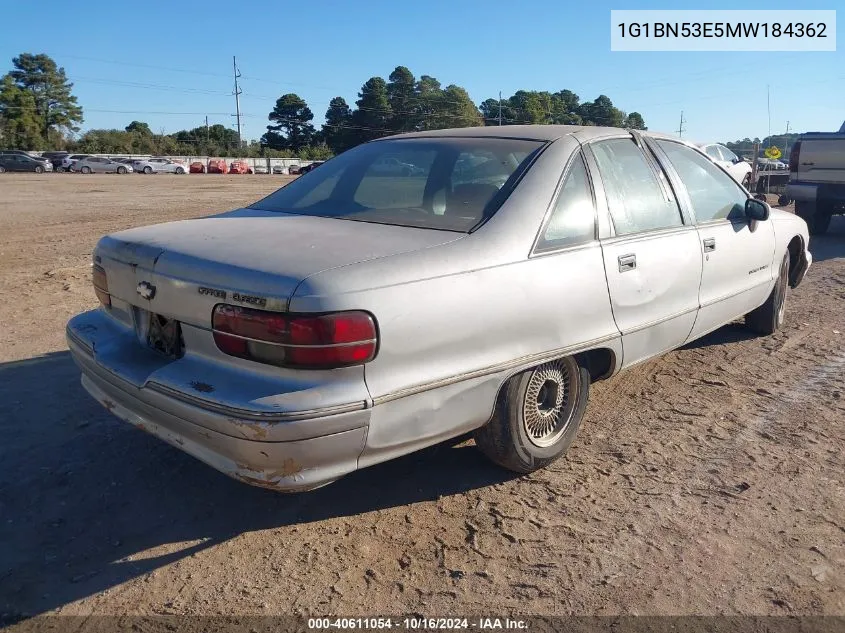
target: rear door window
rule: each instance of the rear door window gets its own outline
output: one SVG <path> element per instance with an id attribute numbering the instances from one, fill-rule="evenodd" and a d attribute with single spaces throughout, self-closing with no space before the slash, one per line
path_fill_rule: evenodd
<path id="1" fill-rule="evenodd" d="M 591 147 L 598 164 L 612 221 L 617 235 L 624 235 L 682 226 L 683 222 L 679 206 L 665 182 L 665 175 L 662 183 L 646 156 L 632 139 L 614 139 L 593 143 Z"/>

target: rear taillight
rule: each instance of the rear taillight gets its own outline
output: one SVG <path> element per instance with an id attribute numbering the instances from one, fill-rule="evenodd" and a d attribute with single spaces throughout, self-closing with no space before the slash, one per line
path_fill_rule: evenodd
<path id="1" fill-rule="evenodd" d="M 792 172 L 797 172 L 798 170 L 799 159 L 801 142 L 797 140 L 793 145 L 790 152 L 789 159 L 789 170 Z"/>
<path id="2" fill-rule="evenodd" d="M 109 294 L 107 277 L 105 269 L 97 264 L 93 264 L 92 269 L 92 276 L 95 293 L 98 299 L 103 306 L 110 308 L 111 304 L 110 294 Z"/>
<path id="3" fill-rule="evenodd" d="M 222 304 L 215 306 L 212 317 L 213 336 L 218 348 L 227 354 L 263 363 L 287 367 L 325 369 L 362 364 L 370 361 L 375 357 L 377 348 L 377 334 L 375 321 L 370 314 L 360 311 L 350 311 L 316 315 L 279 313 Z"/>

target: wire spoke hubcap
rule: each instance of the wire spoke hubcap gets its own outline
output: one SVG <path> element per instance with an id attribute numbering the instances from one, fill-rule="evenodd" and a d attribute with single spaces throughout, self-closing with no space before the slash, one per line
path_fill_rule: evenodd
<path id="1" fill-rule="evenodd" d="M 540 447 L 548 447 L 557 441 L 569 425 L 574 410 L 573 377 L 568 364 L 564 361 L 552 361 L 539 367 L 532 372 L 525 394 L 523 404 L 523 424 L 528 437 L 532 443 Z"/>

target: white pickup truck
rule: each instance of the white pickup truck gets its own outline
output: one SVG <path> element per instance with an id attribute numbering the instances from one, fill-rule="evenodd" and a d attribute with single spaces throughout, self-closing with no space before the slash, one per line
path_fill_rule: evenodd
<path id="1" fill-rule="evenodd" d="M 832 215 L 845 213 L 845 121 L 839 131 L 834 133 L 812 132 L 801 135 L 791 150 L 789 159 L 790 179 L 786 193 L 788 198 L 795 200 L 795 213 L 806 221 L 811 234 L 823 234 L 827 231 Z"/>

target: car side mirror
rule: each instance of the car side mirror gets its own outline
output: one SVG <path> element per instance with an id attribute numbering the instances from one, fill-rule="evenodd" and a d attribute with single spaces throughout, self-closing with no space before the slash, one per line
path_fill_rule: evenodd
<path id="1" fill-rule="evenodd" d="M 743 160 L 743 159 L 739 157 L 735 157 L 732 161 L 733 164 L 737 164 L 744 161 Z"/>
<path id="2" fill-rule="evenodd" d="M 767 203 L 753 198 L 746 199 L 745 208 L 745 214 L 748 219 L 759 221 L 765 221 L 769 218 L 770 212 L 770 208 Z"/>

